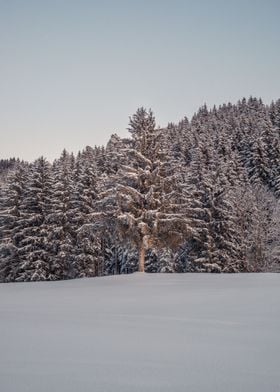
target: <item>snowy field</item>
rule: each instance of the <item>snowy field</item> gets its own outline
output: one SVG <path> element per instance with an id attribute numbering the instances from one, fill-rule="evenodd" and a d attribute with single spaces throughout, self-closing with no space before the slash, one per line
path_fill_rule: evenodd
<path id="1" fill-rule="evenodd" d="M 7 284 L 0 284 L 0 392 L 7 392 L 166 392 L 205 392 L 267 392 L 280 392 L 280 274 L 248 274 L 224 275 L 202 274 L 137 274 L 131 275 L 58 282 Z"/>

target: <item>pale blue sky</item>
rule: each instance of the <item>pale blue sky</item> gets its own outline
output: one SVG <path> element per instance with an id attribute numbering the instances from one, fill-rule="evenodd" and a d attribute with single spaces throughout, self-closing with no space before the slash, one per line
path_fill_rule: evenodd
<path id="1" fill-rule="evenodd" d="M 15 156 L 30 160 L 42 155 L 52 159 L 58 156 L 64 147 L 75 152 L 87 145 L 105 144 L 111 133 L 116 132 L 122 136 L 126 135 L 128 116 L 133 114 L 139 106 L 151 107 L 155 113 L 158 124 L 162 126 L 171 121 L 177 122 L 186 115 L 190 117 L 205 101 L 210 106 L 252 95 L 262 98 L 267 103 L 280 97 L 280 0 L 237 0 L 233 1 L 221 0 L 167 0 L 117 0 L 113 1 L 75 0 L 0 0 L 0 158 Z"/>

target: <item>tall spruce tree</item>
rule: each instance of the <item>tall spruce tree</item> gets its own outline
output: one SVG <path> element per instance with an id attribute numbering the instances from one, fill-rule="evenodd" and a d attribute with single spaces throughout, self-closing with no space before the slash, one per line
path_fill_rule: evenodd
<path id="1" fill-rule="evenodd" d="M 1 187 L 0 204 L 0 281 L 8 282 L 9 281 L 14 281 L 17 277 L 20 264 L 20 259 L 16 240 L 17 234 L 21 229 L 19 222 L 22 216 L 23 200 L 27 185 L 26 180 L 28 177 L 28 167 L 22 164 L 18 164 L 15 170 L 9 174 L 6 184 Z"/>
<path id="2" fill-rule="evenodd" d="M 138 270 L 143 273 L 145 269 L 145 257 L 147 249 L 156 249 L 165 245 L 174 246 L 183 241 L 184 236 L 189 234 L 192 230 L 190 222 L 180 208 L 176 200 L 178 196 L 174 190 L 176 173 L 168 165 L 168 158 L 164 157 L 160 144 L 160 132 L 156 128 L 153 113 L 141 108 L 130 118 L 129 129 L 132 136 L 132 147 L 123 150 L 130 158 L 130 164 L 122 167 L 118 172 L 116 188 L 117 205 L 118 209 L 116 218 L 118 229 L 122 237 L 130 240 L 138 250 Z"/>
<path id="3" fill-rule="evenodd" d="M 75 277 L 75 272 L 73 256 L 74 252 L 74 233 L 71 222 L 71 211 L 72 207 L 71 202 L 71 198 L 73 191 L 73 179 L 72 177 L 74 166 L 73 156 L 64 150 L 60 158 L 54 162 L 52 169 L 53 179 L 50 209 L 47 218 L 47 224 L 49 225 L 48 238 L 48 252 L 50 253 L 52 262 L 51 261 L 50 279 L 54 280 L 61 279 L 66 279 Z"/>
<path id="4" fill-rule="evenodd" d="M 26 182 L 26 187 L 23 196 L 21 211 L 16 232 L 13 237 L 19 259 L 19 266 L 16 281 L 24 281 L 49 280 L 51 269 L 51 262 L 50 255 L 48 251 L 48 237 L 49 229 L 47 223 L 47 217 L 50 210 L 51 200 L 51 190 L 52 184 L 51 169 L 49 163 L 42 157 L 34 162 L 30 168 L 29 175 Z"/>

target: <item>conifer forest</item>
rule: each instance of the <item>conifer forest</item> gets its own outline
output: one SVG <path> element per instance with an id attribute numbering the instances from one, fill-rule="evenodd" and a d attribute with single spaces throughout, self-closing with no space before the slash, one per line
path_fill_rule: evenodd
<path id="1" fill-rule="evenodd" d="M 121 138 L 115 133 L 104 147 L 87 147 L 76 155 L 63 151 L 60 157 L 51 163 L 41 156 L 31 164 L 15 159 L 0 161 L 0 282 L 11 282 L 57 280 L 139 272 L 224 272 L 280 272 L 280 100 L 267 105 L 259 99 L 250 97 L 235 104 L 226 104 L 208 109 L 205 104 L 191 119 L 184 118 L 177 124 L 171 123 L 164 127 L 158 127 L 152 111 L 140 108 L 129 119 L 129 137 Z"/>

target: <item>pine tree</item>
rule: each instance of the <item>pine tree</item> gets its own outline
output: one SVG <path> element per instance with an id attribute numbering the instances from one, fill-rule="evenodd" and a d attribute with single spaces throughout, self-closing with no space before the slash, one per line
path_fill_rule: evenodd
<path id="1" fill-rule="evenodd" d="M 188 263 L 187 270 L 193 271 L 224 272 L 232 272 L 246 268 L 240 245 L 240 239 L 237 219 L 234 206 L 234 195 L 230 191 L 230 185 L 227 179 L 225 167 L 219 162 L 215 156 L 214 149 L 209 146 L 206 148 L 205 144 L 197 144 L 197 152 L 193 159 L 188 175 L 189 191 L 189 212 L 190 218 L 196 222 L 198 235 L 190 240 L 186 245 L 188 257 Z"/>
<path id="2" fill-rule="evenodd" d="M 22 215 L 22 211 L 23 197 L 26 190 L 26 178 L 28 175 L 28 168 L 22 164 L 18 164 L 14 172 L 11 172 L 8 177 L 7 183 L 1 187 L 1 191 L 0 226 L 0 281 L 14 281 L 17 276 L 20 263 L 20 257 L 19 257 L 16 239 L 18 231 L 20 230 L 19 221 Z"/>
<path id="3" fill-rule="evenodd" d="M 121 168 L 118 172 L 117 184 L 116 189 L 118 213 L 116 217 L 118 228 L 122 238 L 128 238 L 138 249 L 138 270 L 143 273 L 145 266 L 145 254 L 148 249 L 158 248 L 164 245 L 174 246 L 183 241 L 184 235 L 188 235 L 192 230 L 186 217 L 176 202 L 176 195 L 174 191 L 175 175 L 168 165 L 168 161 L 164 162 L 159 140 L 160 134 L 155 128 L 155 120 L 152 112 L 140 108 L 130 120 L 129 130 L 132 136 L 132 147 L 125 150 L 131 160 L 131 164 Z"/>
<path id="4" fill-rule="evenodd" d="M 103 275 L 103 259 L 101 253 L 101 240 L 96 232 L 89 229 L 88 225 L 91 225 L 92 217 L 95 213 L 97 208 L 96 204 L 98 197 L 98 184 L 97 169 L 94 155 L 87 148 L 80 156 L 76 163 L 76 167 L 74 173 L 74 184 L 72 198 L 72 211 L 71 215 L 72 227 L 76 233 L 75 244 L 75 262 L 76 276 L 81 277 L 89 276 Z"/>
<path id="5" fill-rule="evenodd" d="M 273 204 L 271 217 L 268 229 L 266 245 L 266 250 L 265 254 L 266 262 L 265 271 L 280 272 L 280 244 L 279 240 L 280 236 L 280 202 L 275 200 Z"/>
<path id="6" fill-rule="evenodd" d="M 50 256 L 48 252 L 48 226 L 46 223 L 46 219 L 50 210 L 50 198 L 52 182 L 50 165 L 42 156 L 32 164 L 30 170 L 30 174 L 27 179 L 26 188 L 23 197 L 21 209 L 21 215 L 18 222 L 17 232 L 13 237 L 19 259 L 19 267 L 16 281 L 43 280 L 48 280 L 50 275 L 50 267 L 51 263 Z"/>
<path id="7" fill-rule="evenodd" d="M 48 250 L 51 255 L 51 259 L 50 280 L 66 279 L 75 277 L 75 272 L 73 256 L 74 252 L 74 242 L 73 238 L 74 234 L 71 223 L 71 197 L 73 190 L 73 181 L 72 177 L 73 171 L 73 158 L 65 149 L 60 157 L 61 158 L 54 162 L 52 170 L 53 176 L 53 181 L 50 208 L 46 223 L 49 225 L 48 238 Z"/>

